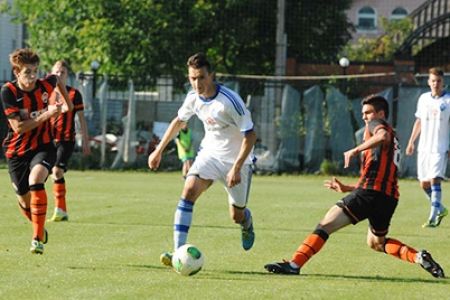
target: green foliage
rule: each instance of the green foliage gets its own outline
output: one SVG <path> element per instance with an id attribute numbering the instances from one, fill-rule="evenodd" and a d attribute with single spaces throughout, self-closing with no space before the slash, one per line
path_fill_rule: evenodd
<path id="1" fill-rule="evenodd" d="M 349 59 L 353 61 L 365 61 L 382 62 L 391 61 L 394 57 L 395 51 L 401 46 L 404 41 L 413 30 L 413 25 L 411 19 L 407 18 L 399 20 L 389 20 L 385 18 L 381 18 L 381 27 L 384 32 L 384 34 L 376 38 L 364 38 L 366 37 L 359 38 L 357 44 L 349 44 L 345 46 L 342 52 L 346 54 Z"/>
<path id="2" fill-rule="evenodd" d="M 269 274 L 263 268 L 264 264 L 290 257 L 302 240 L 313 231 L 321 217 L 343 195 L 323 188 L 324 176 L 254 176 L 249 204 L 255 222 L 256 240 L 254 248 L 246 253 L 241 247 L 239 225 L 233 224 L 228 215 L 226 195 L 220 184 L 214 184 L 195 205 L 193 222 L 188 239 L 206 255 L 204 269 L 193 277 L 182 277 L 159 263 L 159 254 L 172 248 L 173 216 L 183 184 L 180 173 L 71 171 L 66 174 L 69 222 L 45 224 L 49 234 L 49 241 L 42 256 L 31 255 L 28 250 L 31 237 L 31 226 L 18 211 L 16 197 L 10 185 L 7 170 L 0 170 L 0 208 L 2 212 L 0 238 L 1 299 L 252 299 L 374 299 L 384 295 L 386 299 L 423 299 L 425 294 L 437 299 L 447 299 L 450 282 L 433 278 L 418 266 L 370 249 L 366 244 L 367 222 L 344 228 L 330 237 L 320 253 L 313 257 L 302 270 L 300 276 L 285 276 Z M 391 224 L 389 235 L 413 247 L 427 248 L 444 269 L 450 265 L 448 232 L 450 225 L 445 218 L 440 228 L 427 230 L 420 228 L 427 216 L 429 207 L 416 181 L 401 180 L 400 185 L 402 196 Z M 49 201 L 48 215 L 53 209 L 51 180 L 46 185 Z M 357 178 L 338 178 L 347 183 L 355 182 Z"/>
<path id="3" fill-rule="evenodd" d="M 329 159 L 324 159 L 321 164 L 320 167 L 320 174 L 327 175 L 337 175 L 341 174 L 340 168 L 338 163 L 333 161 L 327 160 Z"/>
<path id="4" fill-rule="evenodd" d="M 147 80 L 163 74 L 173 75 L 177 83 L 185 81 L 185 63 L 188 56 L 199 51 L 203 51 L 210 55 L 219 72 L 231 73 L 270 74 L 274 73 L 277 0 L 247 0 L 243 1 L 229 0 L 222 1 L 212 0 L 197 1 L 193 0 L 173 1 L 152 0 L 139 1 L 125 0 L 117 1 L 105 0 L 89 1 L 67 0 L 14 0 L 11 8 L 6 8 L 17 20 L 27 25 L 29 46 L 37 50 L 42 57 L 43 67 L 48 69 L 55 60 L 63 58 L 71 60 L 74 71 L 85 71 L 90 69 L 90 64 L 94 59 L 102 63 L 99 72 L 113 74 L 128 74 L 133 78 Z M 289 40 L 288 51 L 289 55 L 309 60 L 335 57 L 334 53 L 349 39 L 348 29 L 349 25 L 345 18 L 344 9 L 348 8 L 349 0 L 331 4 L 324 0 L 308 1 L 289 0 L 286 5 L 286 32 Z"/>

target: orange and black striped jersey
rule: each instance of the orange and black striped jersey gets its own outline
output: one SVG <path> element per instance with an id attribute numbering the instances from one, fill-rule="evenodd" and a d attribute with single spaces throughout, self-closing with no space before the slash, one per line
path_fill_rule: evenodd
<path id="1" fill-rule="evenodd" d="M 375 134 L 378 130 L 383 129 L 387 131 L 390 137 L 388 141 L 376 147 L 363 151 L 362 155 L 361 174 L 356 187 L 366 189 L 382 192 L 391 197 L 398 199 L 399 197 L 398 180 L 398 169 L 400 158 L 400 154 L 399 143 L 394 130 L 385 120 L 371 120 L 365 128 L 364 137 L 364 141 L 368 139 Z"/>
<path id="2" fill-rule="evenodd" d="M 1 87 L 1 98 L 4 113 L 7 118 L 13 118 L 20 117 L 20 120 L 34 119 L 47 110 L 49 100 L 49 96 L 55 88 L 57 83 L 57 77 L 54 75 L 50 75 L 42 79 L 37 79 L 36 86 L 31 92 L 25 92 L 18 87 L 17 81 L 8 82 Z M 22 156 L 29 151 L 37 149 L 38 146 L 52 142 L 52 136 L 49 120 L 40 124 L 35 128 L 27 132 L 21 133 L 15 133 L 8 121 L 8 130 L 7 135 L 3 141 L 3 146 L 6 158 L 18 157 Z"/>
<path id="3" fill-rule="evenodd" d="M 76 89 L 70 86 L 66 86 L 69 96 L 69 100 L 73 102 L 74 107 L 72 111 L 65 112 L 56 117 L 51 119 L 52 129 L 53 136 L 55 141 L 75 141 L 75 118 L 76 112 L 84 110 L 84 106 L 81 93 Z"/>

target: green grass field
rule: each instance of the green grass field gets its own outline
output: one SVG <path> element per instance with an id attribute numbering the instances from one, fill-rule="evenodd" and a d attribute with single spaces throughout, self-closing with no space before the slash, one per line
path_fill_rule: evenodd
<path id="1" fill-rule="evenodd" d="M 324 248 L 302 270 L 302 276 L 284 276 L 265 273 L 263 264 L 289 257 L 305 237 L 311 232 L 324 214 L 342 195 L 322 188 L 324 177 L 308 176 L 254 176 L 249 207 L 253 210 L 257 238 L 254 248 L 247 253 L 241 248 L 239 227 L 229 220 L 225 191 L 217 183 L 200 198 L 196 205 L 189 240 L 204 252 L 206 259 L 204 269 L 194 277 L 183 277 L 159 264 L 159 253 L 172 248 L 172 223 L 174 210 L 183 184 L 180 173 L 112 172 L 67 172 L 69 223 L 47 223 L 50 239 L 42 256 L 29 254 L 31 227 L 19 213 L 6 169 L 0 171 L 0 227 L 0 299 L 424 299 L 448 299 L 450 288 L 449 279 L 437 280 L 419 267 L 371 250 L 366 245 L 367 222 L 345 228 L 331 236 Z M 390 235 L 418 249 L 427 248 L 450 276 L 450 216 L 436 229 L 422 229 L 421 224 L 427 219 L 429 207 L 415 180 L 403 180 L 400 184 L 402 196 L 391 226 Z M 444 202 L 449 206 L 450 185 L 443 183 Z M 49 205 L 48 216 L 53 210 L 51 186 L 48 182 Z M 346 178 L 346 182 L 356 179 Z"/>

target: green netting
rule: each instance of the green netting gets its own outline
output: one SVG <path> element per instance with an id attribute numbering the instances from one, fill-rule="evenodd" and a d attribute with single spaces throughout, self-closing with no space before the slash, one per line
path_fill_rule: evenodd
<path id="1" fill-rule="evenodd" d="M 425 92 L 426 88 L 406 87 L 399 88 L 398 103 L 397 123 L 396 130 L 402 153 L 400 171 L 400 175 L 403 176 L 416 177 L 417 173 L 416 161 L 417 157 L 417 152 L 415 152 L 413 156 L 406 156 L 405 151 L 412 129 L 412 127 L 415 121 L 415 115 L 417 101 L 421 93 Z"/>
<path id="2" fill-rule="evenodd" d="M 279 132 L 280 142 L 277 154 L 278 164 L 279 171 L 290 171 L 299 170 L 300 166 L 299 155 L 300 157 L 300 122 L 301 118 L 300 113 L 300 93 L 289 85 L 285 85 L 283 92 Z"/>
<path id="3" fill-rule="evenodd" d="M 341 168 L 343 165 L 343 153 L 356 145 L 353 136 L 354 130 L 351 121 L 351 113 L 348 108 L 349 99 L 338 90 L 335 87 L 329 86 L 326 91 L 326 100 L 328 111 L 328 119 L 330 131 L 329 145 L 331 150 L 331 160 L 337 163 Z M 356 159 L 352 163 L 356 165 Z"/>
<path id="4" fill-rule="evenodd" d="M 324 96 L 319 86 L 313 86 L 304 92 L 305 128 L 306 132 L 304 152 L 304 168 L 309 172 L 314 172 L 319 170 L 325 155 L 325 139 L 323 121 L 323 102 Z"/>

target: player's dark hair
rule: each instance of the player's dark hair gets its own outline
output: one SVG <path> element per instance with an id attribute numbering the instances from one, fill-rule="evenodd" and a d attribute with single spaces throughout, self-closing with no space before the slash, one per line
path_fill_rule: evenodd
<path id="1" fill-rule="evenodd" d="M 444 75 L 444 73 L 442 69 L 438 67 L 433 67 L 429 69 L 429 74 L 431 74 L 441 77 L 445 76 Z"/>
<path id="2" fill-rule="evenodd" d="M 36 52 L 28 48 L 19 48 L 21 49 L 17 49 L 9 55 L 10 64 L 11 64 L 13 71 L 19 72 L 24 65 L 27 64 L 39 65 L 40 61 L 40 59 Z"/>
<path id="3" fill-rule="evenodd" d="M 187 66 L 195 69 L 199 69 L 205 67 L 207 68 L 208 73 L 212 72 L 212 68 L 205 54 L 200 52 L 189 57 L 187 62 Z"/>
<path id="4" fill-rule="evenodd" d="M 377 95 L 370 95 L 366 97 L 361 101 L 361 105 L 372 105 L 374 108 L 376 112 L 383 111 L 384 111 L 385 116 L 386 120 L 389 116 L 389 106 L 387 101 L 384 97 Z"/>

